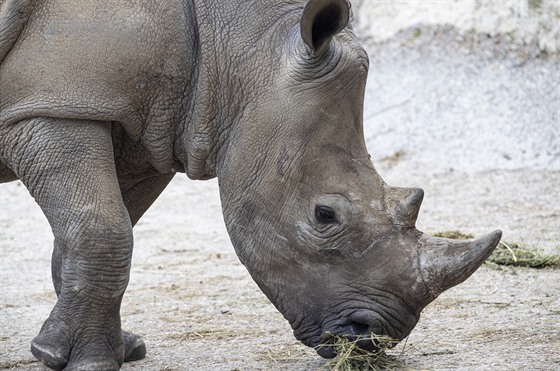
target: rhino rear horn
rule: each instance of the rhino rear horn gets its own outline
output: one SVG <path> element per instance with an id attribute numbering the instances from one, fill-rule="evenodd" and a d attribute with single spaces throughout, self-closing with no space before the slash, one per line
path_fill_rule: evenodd
<path id="1" fill-rule="evenodd" d="M 347 0 L 309 0 L 304 9 L 300 24 L 301 37 L 314 54 L 322 54 L 329 44 L 333 36 L 346 27 L 349 21 L 350 11 L 350 6 Z"/>
<path id="2" fill-rule="evenodd" d="M 387 207 L 387 212 L 389 216 L 395 224 L 404 227 L 412 227 L 415 225 L 424 195 L 424 191 L 419 188 L 405 188 L 386 186 L 385 189 L 385 200 Z"/>

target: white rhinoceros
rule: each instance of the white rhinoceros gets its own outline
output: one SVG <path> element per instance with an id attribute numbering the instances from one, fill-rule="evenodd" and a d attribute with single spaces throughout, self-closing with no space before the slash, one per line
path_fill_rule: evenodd
<path id="1" fill-rule="evenodd" d="M 344 0 L 275 1 L 207 0 L 160 1 L 138 0 L 3 0 L 0 10 L 0 181 L 21 180 L 45 213 L 54 234 L 52 273 L 58 301 L 32 344 L 33 355 L 53 369 L 117 370 L 126 361 L 144 357 L 146 347 L 138 336 L 121 330 L 119 308 L 128 282 L 133 242 L 131 229 L 178 171 L 194 179 L 218 178 L 225 222 L 237 254 L 256 282 L 292 326 L 296 337 L 326 358 L 335 355 L 327 346 L 332 333 L 354 338 L 371 333 L 387 335 L 401 341 L 417 324 L 421 310 L 442 292 L 468 278 L 499 243 L 500 230 L 474 241 L 463 242 L 427 237 L 414 227 L 424 192 L 387 186 L 373 167 L 363 139 L 362 114 L 368 57 L 350 28 L 350 4 Z"/>

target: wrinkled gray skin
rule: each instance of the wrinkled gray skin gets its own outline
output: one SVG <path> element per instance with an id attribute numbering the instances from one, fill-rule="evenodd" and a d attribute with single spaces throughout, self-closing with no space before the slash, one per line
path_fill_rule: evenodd
<path id="1" fill-rule="evenodd" d="M 132 228 L 177 172 L 185 172 L 192 180 L 218 177 L 225 221 L 235 249 L 258 285 L 292 325 L 295 336 L 327 358 L 335 355 L 326 347 L 317 347 L 329 341 L 329 332 L 354 338 L 372 332 L 402 340 L 413 329 L 423 308 L 446 289 L 467 279 L 491 252 L 501 238 L 499 230 L 476 241 L 462 242 L 426 237 L 414 227 L 423 194 L 421 190 L 390 187 L 376 174 L 363 140 L 362 113 L 368 58 L 351 31 L 349 4 L 343 0 L 295 1 L 149 1 L 3 0 L 0 15 L 0 181 L 21 180 L 44 211 L 55 236 L 51 274 L 59 300 L 32 344 L 32 353 L 50 368 L 117 370 L 123 362 L 144 357 L 144 342 L 134 334 L 121 332 L 119 307 L 128 282 L 133 241 Z"/>

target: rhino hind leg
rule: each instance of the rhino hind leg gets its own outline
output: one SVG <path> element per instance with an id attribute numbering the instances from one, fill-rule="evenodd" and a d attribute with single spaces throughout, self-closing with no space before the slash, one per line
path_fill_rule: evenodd
<path id="1" fill-rule="evenodd" d="M 150 177 L 142 180 L 131 187 L 122 191 L 123 200 L 128 211 L 131 222 L 133 226 L 137 223 L 140 218 L 156 199 L 170 182 L 175 173 L 170 173 Z M 145 357 L 146 353 L 146 347 L 144 342 L 138 335 L 122 330 L 125 349 L 125 353 L 124 362 L 136 361 Z"/>
<path id="2" fill-rule="evenodd" d="M 132 225 L 123 201 L 115 167 L 110 123 L 49 118 L 36 118 L 22 121 L 0 129 L 1 159 L 24 183 L 43 211 L 51 226 L 59 249 L 55 254 L 60 271 L 59 283 L 54 282 L 59 295 L 55 306 L 31 345 L 32 353 L 47 366 L 59 370 L 118 370 L 124 361 L 126 354 L 119 312 L 123 294 L 128 283 L 132 250 Z M 129 357 L 136 358 L 142 355 L 143 344 L 137 336 L 125 333 L 126 341 L 130 344 Z"/>

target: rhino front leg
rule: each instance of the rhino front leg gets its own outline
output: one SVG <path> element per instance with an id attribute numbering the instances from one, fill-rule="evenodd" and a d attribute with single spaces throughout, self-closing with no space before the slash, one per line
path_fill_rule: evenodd
<path id="1" fill-rule="evenodd" d="M 23 121 L 0 130 L 1 158 L 23 182 L 42 209 L 52 228 L 58 247 L 54 257 L 59 256 L 60 268 L 57 303 L 32 344 L 32 352 L 44 364 L 54 369 L 118 370 L 123 362 L 125 352 L 119 313 L 121 301 L 128 282 L 132 249 L 132 225 L 122 198 L 115 169 L 110 124 L 106 123 L 45 118 L 38 118 Z"/>
<path id="2" fill-rule="evenodd" d="M 131 332 L 122 330 L 122 334 L 125 351 L 124 358 L 124 362 L 129 362 L 138 360 L 144 358 L 146 354 L 146 347 L 144 342 L 141 337 Z M 53 283 L 57 296 L 60 296 L 60 292 L 62 285 L 63 252 L 64 250 L 55 238 L 51 263 L 52 277 Z"/>
<path id="3" fill-rule="evenodd" d="M 142 180 L 130 187 L 122 190 L 122 197 L 130 218 L 133 227 L 145 212 L 157 198 L 169 183 L 176 173 L 170 173 L 153 176 Z M 138 360 L 144 358 L 146 354 L 146 347 L 144 342 L 141 337 L 133 333 L 123 330 L 122 333 L 125 350 L 124 362 L 128 362 Z M 55 239 L 51 263 L 52 277 L 55 290 L 58 297 L 62 286 L 63 252 L 65 249 L 61 246 L 61 242 Z"/>

